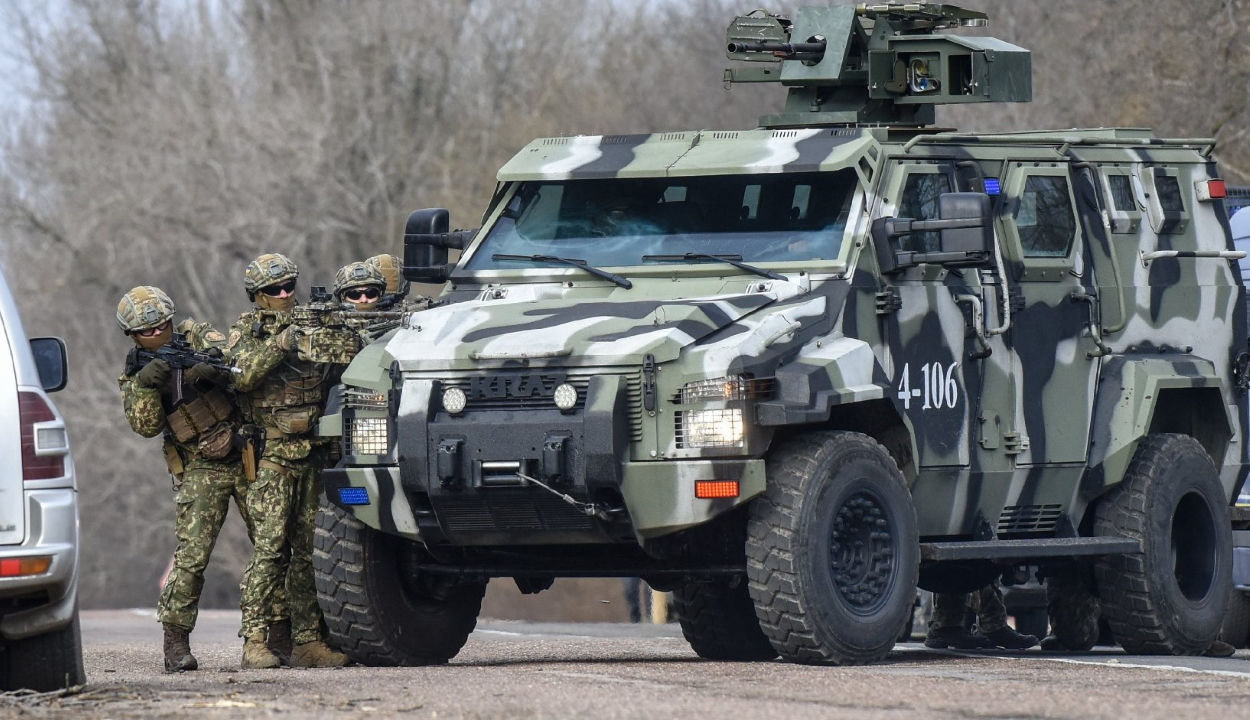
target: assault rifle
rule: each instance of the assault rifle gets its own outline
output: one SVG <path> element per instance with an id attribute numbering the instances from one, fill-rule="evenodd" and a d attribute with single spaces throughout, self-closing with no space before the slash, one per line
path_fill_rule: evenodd
<path id="1" fill-rule="evenodd" d="M 400 311 L 355 311 L 336 303 L 333 297 L 323 286 L 312 287 L 309 304 L 298 305 L 291 310 L 291 323 L 297 332 L 294 346 L 300 359 L 316 362 L 348 363 L 363 346 L 367 337 L 373 338 L 399 325 L 408 312 Z"/>
<path id="2" fill-rule="evenodd" d="M 185 334 L 175 332 L 169 342 L 156 350 L 147 350 L 137 346 L 131 349 L 127 356 L 125 368 L 125 374 L 130 377 L 155 359 L 162 359 L 175 371 L 188 369 L 200 363 L 204 363 L 216 368 L 234 373 L 240 373 L 239 369 L 232 367 L 215 348 L 208 351 L 197 351 L 187 339 Z"/>

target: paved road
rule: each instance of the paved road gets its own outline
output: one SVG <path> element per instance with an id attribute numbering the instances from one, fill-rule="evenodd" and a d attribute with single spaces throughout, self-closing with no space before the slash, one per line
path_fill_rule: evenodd
<path id="1" fill-rule="evenodd" d="M 64 697 L 0 697 L 0 717 L 141 718 L 354 717 L 477 718 L 608 718 L 729 717 L 762 718 L 852 717 L 859 718 L 1099 718 L 1134 720 L 1244 716 L 1250 707 L 1250 650 L 1230 659 L 1130 657 L 1114 650 L 1073 656 L 1046 655 L 1036 651 L 993 655 L 931 651 L 917 644 L 900 645 L 884 663 L 864 668 L 804 667 L 779 662 L 744 664 L 705 662 L 694 657 L 675 626 L 537 624 L 484 621 L 455 661 L 444 667 L 239 671 L 238 613 L 204 612 L 192 641 L 203 670 L 176 676 L 161 673 L 158 627 L 150 611 L 83 612 L 83 633 L 89 685 L 83 693 Z"/>

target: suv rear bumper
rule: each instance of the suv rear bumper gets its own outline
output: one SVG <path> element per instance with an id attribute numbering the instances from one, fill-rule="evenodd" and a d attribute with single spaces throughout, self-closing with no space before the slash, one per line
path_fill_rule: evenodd
<path id="1" fill-rule="evenodd" d="M 71 621 L 77 605 L 78 520 L 76 491 L 70 488 L 25 491 L 27 514 L 26 522 L 27 534 L 23 544 L 0 546 L 0 560 L 36 556 L 50 556 L 52 561 L 48 572 L 38 575 L 22 577 L 0 577 L 0 636 L 7 640 L 17 640 L 61 629 Z M 30 599 L 30 606 L 24 601 L 25 597 Z"/>

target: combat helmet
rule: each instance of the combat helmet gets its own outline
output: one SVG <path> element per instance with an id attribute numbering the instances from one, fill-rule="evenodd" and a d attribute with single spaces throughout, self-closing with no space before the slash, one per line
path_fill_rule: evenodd
<path id="1" fill-rule="evenodd" d="M 333 289 L 333 293 L 336 299 L 342 300 L 342 293 L 349 288 L 364 286 L 376 286 L 380 291 L 385 292 L 387 285 L 387 281 L 380 269 L 367 261 L 365 262 L 353 262 L 339 269 L 336 274 Z"/>
<path id="2" fill-rule="evenodd" d="M 406 296 L 409 290 L 409 281 L 402 274 L 402 263 L 399 257 L 392 254 L 381 254 L 368 258 L 365 262 L 377 268 L 386 280 L 386 286 L 383 292 L 387 295 L 392 295 L 401 297 Z"/>
<path id="3" fill-rule="evenodd" d="M 254 301 L 257 291 L 265 287 L 298 277 L 298 268 L 295 263 L 285 256 L 277 253 L 268 253 L 261 256 L 249 263 L 244 272 L 244 286 L 250 300 Z"/>
<path id="4" fill-rule="evenodd" d="M 118 324 L 127 335 L 139 331 L 158 327 L 172 318 L 176 311 L 173 301 L 163 290 L 153 286 L 137 286 L 123 295 L 118 305 L 116 316 Z"/>

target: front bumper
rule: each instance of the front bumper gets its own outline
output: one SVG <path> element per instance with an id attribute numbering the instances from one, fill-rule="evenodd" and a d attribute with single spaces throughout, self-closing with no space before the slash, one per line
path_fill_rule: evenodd
<path id="1" fill-rule="evenodd" d="M 0 621 L 0 636 L 7 640 L 17 640 L 61 629 L 72 620 L 77 603 L 78 529 L 77 495 L 74 489 L 25 490 L 27 513 L 27 537 L 20 545 L 0 546 L 0 560 L 36 556 L 52 556 L 52 562 L 46 574 L 22 577 L 0 577 L 0 609 L 4 614 Z"/>

